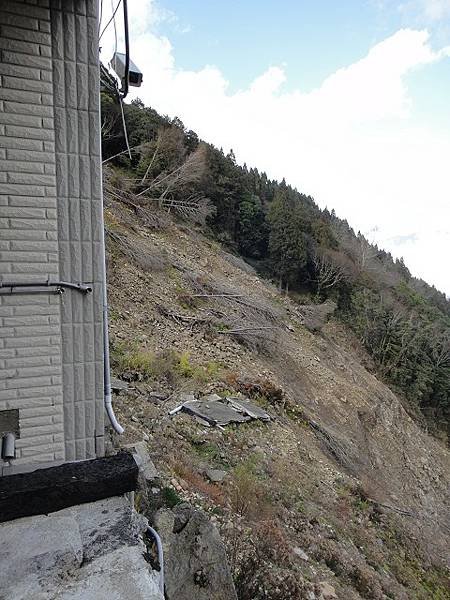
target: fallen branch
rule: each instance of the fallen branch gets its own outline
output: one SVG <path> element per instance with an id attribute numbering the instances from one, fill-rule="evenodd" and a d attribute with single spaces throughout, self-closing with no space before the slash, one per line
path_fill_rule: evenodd
<path id="1" fill-rule="evenodd" d="M 159 312 L 164 316 L 170 318 L 179 324 L 184 323 L 192 325 L 205 323 L 210 321 L 208 319 L 195 317 L 196 316 L 190 316 L 172 312 L 162 306 L 158 306 Z"/>
<path id="2" fill-rule="evenodd" d="M 222 331 L 218 331 L 219 334 L 239 334 L 245 332 L 259 331 L 260 330 L 277 329 L 277 327 L 271 326 L 257 326 L 253 327 L 250 327 L 240 328 L 232 330 Z"/>
<path id="3" fill-rule="evenodd" d="M 369 498 L 368 499 L 369 501 L 376 505 L 393 511 L 403 515 L 412 517 L 416 515 L 408 511 L 382 503 L 376 501 Z"/>
<path id="4" fill-rule="evenodd" d="M 190 296 L 193 298 L 240 298 L 244 296 L 241 294 L 196 294 Z"/>
<path id="5" fill-rule="evenodd" d="M 140 144 L 138 145 L 133 147 L 129 149 L 128 148 L 102 161 L 102 165 L 107 163 L 115 158 L 116 158 L 131 151 L 137 151 L 141 150 L 144 145 L 145 144 Z"/>

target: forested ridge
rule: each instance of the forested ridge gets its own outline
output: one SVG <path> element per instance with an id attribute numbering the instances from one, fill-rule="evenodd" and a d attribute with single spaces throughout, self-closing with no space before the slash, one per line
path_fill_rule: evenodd
<path id="1" fill-rule="evenodd" d="M 379 376 L 404 398 L 406 406 L 433 431 L 448 431 L 450 408 L 450 304 L 445 295 L 423 281 L 412 276 L 402 260 L 396 260 L 387 252 L 370 243 L 362 234 L 354 232 L 347 222 L 337 217 L 334 210 L 321 210 L 310 196 L 304 195 L 284 181 L 274 181 L 256 169 L 238 165 L 231 150 L 228 154 L 200 140 L 194 132 L 186 129 L 180 120 L 163 117 L 137 99 L 123 107 L 131 151 L 126 151 L 120 107 L 103 72 L 102 111 L 102 134 L 104 164 L 113 167 L 109 177 L 116 187 L 130 192 L 141 202 L 152 203 L 186 219 L 203 224 L 207 232 L 230 250 L 242 256 L 265 277 L 273 279 L 283 291 L 299 302 L 320 302 L 332 298 L 337 304 L 337 316 L 353 330 L 372 358 Z"/>

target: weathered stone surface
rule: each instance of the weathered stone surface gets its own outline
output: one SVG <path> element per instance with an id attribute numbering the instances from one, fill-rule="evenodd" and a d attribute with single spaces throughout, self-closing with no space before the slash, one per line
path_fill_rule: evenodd
<path id="1" fill-rule="evenodd" d="M 293 550 L 294 553 L 303 560 L 306 561 L 310 560 L 309 559 L 308 555 L 300 548 L 298 547 L 294 547 Z"/>
<path id="2" fill-rule="evenodd" d="M 55 600 L 163 600 L 159 587 L 159 574 L 151 570 L 142 557 L 142 547 L 125 547 L 119 548 L 112 552 L 95 560 L 78 571 L 77 579 L 72 581 L 68 586 L 55 596 Z"/>
<path id="3" fill-rule="evenodd" d="M 24 518 L 0 525 L 0 598 L 7 598 L 11 600 L 22 598 L 35 598 L 37 592 L 41 590 L 41 584 L 45 588 L 55 580 L 80 566 L 83 558 L 83 550 L 80 532 L 76 521 L 71 514 L 54 514 L 49 516 L 43 515 Z"/>
<path id="4" fill-rule="evenodd" d="M 314 332 L 320 331 L 331 314 L 333 314 L 337 306 L 333 301 L 329 300 L 319 305 L 303 305 L 299 307 L 302 319 L 304 325 L 309 331 Z"/>
<path id="5" fill-rule="evenodd" d="M 140 536 L 146 527 L 141 518 L 133 509 L 127 496 L 121 496 L 107 499 L 66 509 L 60 513 L 72 515 L 78 525 L 83 546 L 83 558 L 84 562 L 97 558 L 124 545 L 131 546 L 138 546 L 141 542 Z"/>
<path id="6" fill-rule="evenodd" d="M 155 516 L 155 526 L 162 538 L 165 556 L 165 588 L 167 600 L 236 600 L 237 598 L 228 565 L 224 546 L 217 530 L 204 513 L 194 509 L 185 503 L 176 507 L 171 511 L 167 509 L 160 509 Z"/>
<path id="7" fill-rule="evenodd" d="M 227 473 L 226 471 L 214 469 L 208 469 L 204 472 L 209 480 L 215 483 L 220 483 L 226 477 Z"/>
<path id="8" fill-rule="evenodd" d="M 111 377 L 111 388 L 112 390 L 117 392 L 124 391 L 128 390 L 128 383 L 119 379 L 115 377 Z"/>
<path id="9" fill-rule="evenodd" d="M 45 600 L 51 599 L 91 600 L 119 600 L 138 599 L 163 600 L 158 588 L 159 573 L 153 571 L 143 557 L 145 550 L 141 535 L 146 525 L 132 508 L 128 498 L 121 496 L 69 508 L 50 514 L 23 518 L 0 525 L 0 598 L 11 600 Z"/>
<path id="10" fill-rule="evenodd" d="M 147 447 L 146 443 L 144 441 L 140 441 L 126 447 L 132 451 L 135 460 L 139 468 L 140 475 L 144 478 L 146 482 L 151 481 L 158 478 L 158 473 L 156 468 L 150 457 Z"/>
<path id="11" fill-rule="evenodd" d="M 330 600 L 338 598 L 335 589 L 332 585 L 327 582 L 323 581 L 318 584 L 319 589 L 320 593 L 319 599 L 322 600 Z"/>

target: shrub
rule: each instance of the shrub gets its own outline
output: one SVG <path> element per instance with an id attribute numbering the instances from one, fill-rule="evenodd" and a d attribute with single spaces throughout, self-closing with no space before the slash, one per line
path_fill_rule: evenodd
<path id="1" fill-rule="evenodd" d="M 230 502 L 233 510 L 242 516 L 254 519 L 264 519 L 272 512 L 272 508 L 267 491 L 256 474 L 255 463 L 251 460 L 247 460 L 236 467 L 233 472 L 231 480 L 231 485 Z"/>
<path id="2" fill-rule="evenodd" d="M 165 505 L 169 508 L 172 508 L 178 504 L 182 502 L 182 500 L 175 490 L 169 487 L 164 487 L 161 491 L 161 495 Z"/>

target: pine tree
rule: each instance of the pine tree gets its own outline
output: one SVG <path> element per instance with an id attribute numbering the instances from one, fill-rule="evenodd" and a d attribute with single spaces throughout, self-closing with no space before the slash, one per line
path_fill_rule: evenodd
<path id="1" fill-rule="evenodd" d="M 286 284 L 286 289 L 299 283 L 302 270 L 306 266 L 307 256 L 307 249 L 304 228 L 305 224 L 301 206 L 297 199 L 291 197 L 290 190 L 281 184 L 269 209 L 268 220 L 270 226 L 269 243 L 269 252 L 273 271 L 278 277 L 281 289 Z"/>

